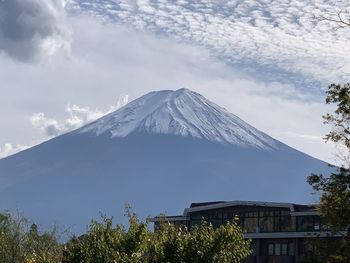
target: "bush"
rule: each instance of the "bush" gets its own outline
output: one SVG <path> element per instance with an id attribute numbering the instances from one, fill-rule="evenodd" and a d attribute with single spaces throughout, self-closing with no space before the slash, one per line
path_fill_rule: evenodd
<path id="1" fill-rule="evenodd" d="M 102 222 L 93 221 L 87 234 L 79 238 L 73 238 L 67 245 L 64 252 L 64 263 L 104 263 L 108 262 L 123 263 L 137 263 L 141 262 L 148 263 L 164 262 L 173 263 L 213 263 L 217 262 L 224 263 L 228 262 L 237 263 L 250 254 L 250 241 L 244 239 L 242 230 L 237 225 L 234 221 L 230 222 L 215 229 L 212 225 L 205 222 L 198 226 L 194 227 L 190 231 L 185 227 L 176 227 L 165 222 L 154 233 L 149 230 L 147 224 L 139 221 L 135 214 L 128 212 L 130 226 L 127 230 L 122 226 L 118 225 L 113 227 L 112 220 L 104 217 Z"/>
<path id="2" fill-rule="evenodd" d="M 13 216 L 8 213 L 0 213 L 0 262 L 9 263 L 46 263 L 61 262 L 61 247 L 57 241 L 55 230 L 49 232 L 39 233 L 37 226 L 34 224 L 30 224 L 28 220 L 21 215 Z"/>
<path id="3" fill-rule="evenodd" d="M 7 213 L 0 214 L 0 263 L 141 263 L 161 263 L 165 262 L 172 263 L 237 263 L 250 254 L 250 241 L 244 239 L 242 230 L 237 225 L 235 221 L 230 222 L 215 229 L 212 225 L 205 222 L 189 230 L 184 226 L 176 227 L 163 221 L 155 232 L 150 231 L 147 223 L 140 221 L 134 213 L 127 209 L 127 213 L 129 220 L 129 228 L 119 225 L 113 226 L 113 220 L 104 216 L 100 222 L 92 221 L 88 231 L 85 235 L 73 238 L 65 244 L 58 244 L 56 230 L 40 233 L 35 223 L 30 225 L 28 220 L 21 216 L 13 216 Z"/>

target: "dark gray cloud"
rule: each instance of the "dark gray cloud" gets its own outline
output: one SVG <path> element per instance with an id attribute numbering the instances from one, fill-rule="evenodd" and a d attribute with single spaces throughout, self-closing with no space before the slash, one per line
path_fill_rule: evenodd
<path id="1" fill-rule="evenodd" d="M 70 35 L 68 27 L 66 25 L 64 8 L 65 4 L 65 0 L 0 0 L 0 50 L 16 60 L 25 61 L 33 61 L 45 56 L 51 55 L 60 50 L 69 50 L 70 42 Z"/>

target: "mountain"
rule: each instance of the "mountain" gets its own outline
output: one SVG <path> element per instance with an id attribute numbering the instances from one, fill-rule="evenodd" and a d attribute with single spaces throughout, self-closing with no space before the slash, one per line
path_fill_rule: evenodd
<path id="1" fill-rule="evenodd" d="M 115 216 L 117 221 L 124 222 L 123 213 L 124 204 L 131 204 L 141 217 L 157 214 L 161 212 L 178 213 L 191 202 L 222 200 L 249 200 L 299 202 L 312 202 L 311 189 L 306 182 L 306 178 L 310 173 L 329 172 L 327 164 L 294 149 L 274 139 L 246 123 L 238 117 L 195 92 L 185 89 L 174 91 L 164 91 L 152 92 L 131 102 L 122 108 L 81 128 L 4 159 L 0 159 L 0 209 L 19 210 L 45 227 L 55 222 L 62 226 L 69 227 L 75 232 L 83 231 L 91 218 L 97 218 L 100 212 Z"/>
<path id="2" fill-rule="evenodd" d="M 199 94 L 186 89 L 180 89 L 176 91 L 166 91 L 152 92 L 132 102 L 128 105 L 120 110 L 112 113 L 76 131 L 75 134 L 80 133 L 92 133 L 98 136 L 106 133 L 110 134 L 112 138 L 121 137 L 125 137 L 133 133 L 162 134 L 182 136 L 189 136 L 195 138 L 209 140 L 207 141 L 226 143 L 247 147 L 251 147 L 271 150 L 283 147 L 282 144 L 254 128 L 223 108 L 211 102 Z"/>

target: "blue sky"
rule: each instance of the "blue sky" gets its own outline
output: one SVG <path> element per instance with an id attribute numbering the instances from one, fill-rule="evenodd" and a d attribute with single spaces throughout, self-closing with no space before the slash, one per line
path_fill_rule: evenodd
<path id="1" fill-rule="evenodd" d="M 198 92 L 237 115 L 257 128 L 290 145 L 311 155 L 333 162 L 336 151 L 332 145 L 323 144 L 322 137 L 328 130 L 322 123 L 321 115 L 332 109 L 324 105 L 324 92 L 330 82 L 346 82 L 350 71 L 350 29 L 336 29 L 333 25 L 315 20 L 314 16 L 324 15 L 331 16 L 341 9 L 347 14 L 347 1 L 306 0 L 248 1 L 208 1 L 163 0 L 143 1 L 83 0 L 77 1 L 47 0 L 5 0 L 0 2 L 0 75 L 1 82 L 0 125 L 0 158 L 82 125 L 99 117 L 152 90 L 188 88 Z"/>

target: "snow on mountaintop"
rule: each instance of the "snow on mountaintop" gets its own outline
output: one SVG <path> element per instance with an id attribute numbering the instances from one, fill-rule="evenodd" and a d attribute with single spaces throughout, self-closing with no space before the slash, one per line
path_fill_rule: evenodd
<path id="1" fill-rule="evenodd" d="M 125 137 L 130 134 L 137 132 L 141 132 L 185 136 L 190 136 L 216 142 L 266 149 L 279 149 L 283 144 L 277 141 L 246 123 L 236 116 L 225 109 L 208 100 L 198 93 L 185 89 L 180 89 L 175 91 L 168 90 L 151 92 L 131 102 L 118 110 L 103 117 L 94 122 L 83 127 L 75 132 L 82 133 L 90 132 L 99 135 L 107 133 L 111 133 L 111 137 Z"/>

